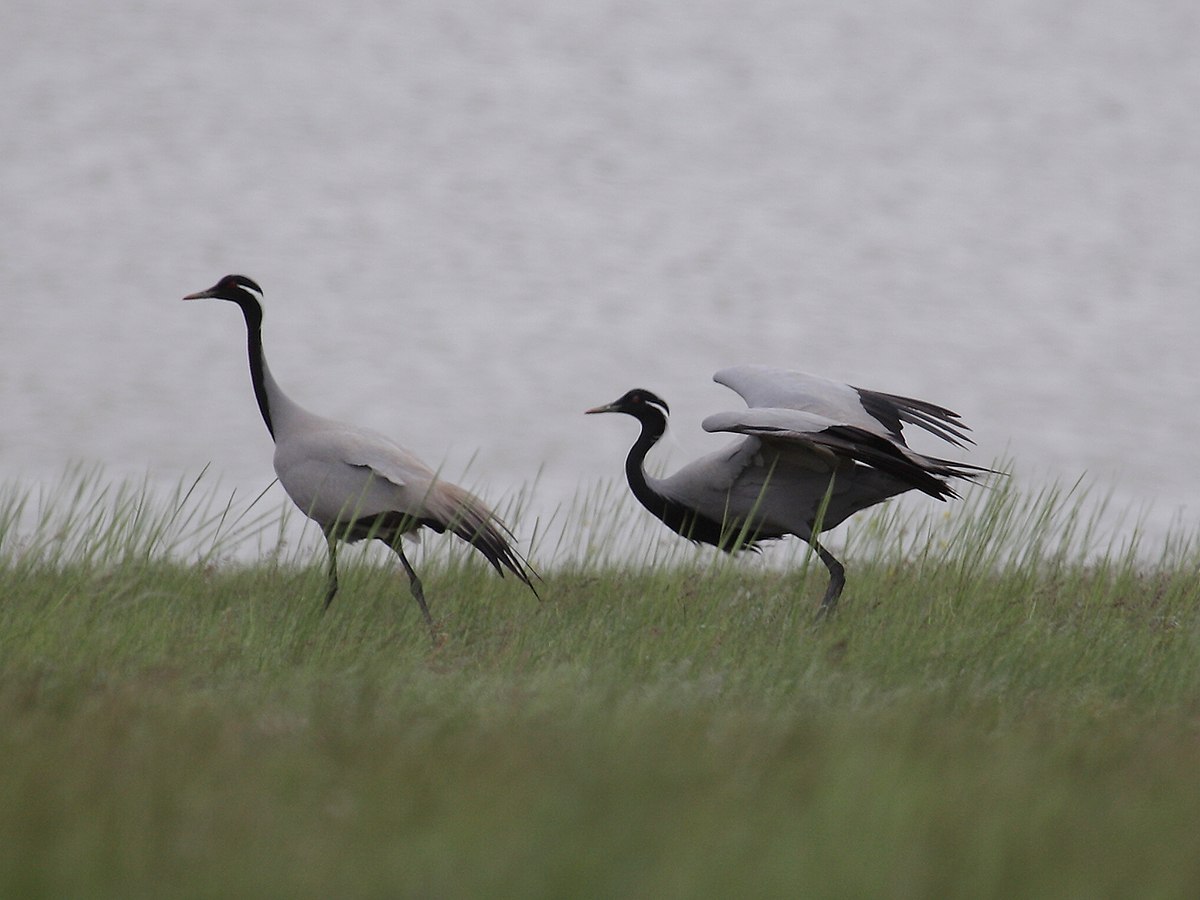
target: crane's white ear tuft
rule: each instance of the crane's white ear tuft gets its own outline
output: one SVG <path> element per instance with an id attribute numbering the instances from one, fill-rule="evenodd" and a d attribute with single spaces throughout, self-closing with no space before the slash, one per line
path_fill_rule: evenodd
<path id="1" fill-rule="evenodd" d="M 252 279 L 243 275 L 232 275 L 228 276 L 235 284 L 244 289 L 247 289 L 259 295 L 259 297 L 263 296 L 263 289 Z"/>

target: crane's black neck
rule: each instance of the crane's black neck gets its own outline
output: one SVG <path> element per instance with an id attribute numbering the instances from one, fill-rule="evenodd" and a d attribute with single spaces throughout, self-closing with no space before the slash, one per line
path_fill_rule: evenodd
<path id="1" fill-rule="evenodd" d="M 666 431 L 667 417 L 657 408 L 646 405 L 629 412 L 642 424 L 642 431 L 627 456 L 625 469 L 627 480 L 634 495 L 643 506 L 672 530 L 689 540 L 713 545 L 730 552 L 740 549 L 753 548 L 753 540 L 738 540 L 735 532 L 731 534 L 717 522 L 685 504 L 662 495 L 650 485 L 644 470 L 644 461 L 649 451 L 661 438 Z"/>
<path id="2" fill-rule="evenodd" d="M 672 530 L 691 541 L 710 544 L 731 553 L 743 550 L 758 551 L 757 541 L 764 536 L 748 533 L 737 520 L 725 523 L 715 520 L 681 502 L 669 498 L 656 491 L 649 483 L 644 471 L 644 461 L 649 451 L 665 433 L 667 422 L 666 416 L 659 409 L 647 405 L 629 411 L 642 424 L 642 431 L 627 456 L 625 469 L 627 480 L 634 495 L 643 506 Z"/>
<path id="3" fill-rule="evenodd" d="M 266 385 L 266 368 L 262 342 L 261 328 L 263 316 L 262 306 L 255 297 L 245 291 L 239 289 L 236 296 L 232 298 L 242 310 L 246 322 L 250 373 L 255 396 L 262 416 L 272 439 L 275 435 Z"/>
<path id="4" fill-rule="evenodd" d="M 644 405 L 629 413 L 636 417 L 642 426 L 642 430 L 627 456 L 625 467 L 627 480 L 633 493 L 646 509 L 665 522 L 669 501 L 650 487 L 645 474 L 644 461 L 649 451 L 662 437 L 666 430 L 667 422 L 666 416 L 658 409 L 649 405 Z"/>

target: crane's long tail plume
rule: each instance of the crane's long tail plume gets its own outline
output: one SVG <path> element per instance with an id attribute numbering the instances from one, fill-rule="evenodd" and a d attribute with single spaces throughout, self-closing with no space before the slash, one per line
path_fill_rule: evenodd
<path id="1" fill-rule="evenodd" d="M 505 568 L 511 572 L 538 596 L 533 580 L 537 575 L 512 545 L 513 534 L 492 510 L 478 498 L 464 489 L 446 482 L 439 482 L 436 489 L 441 493 L 436 527 L 440 530 L 449 530 L 480 552 L 503 577 Z"/>
<path id="2" fill-rule="evenodd" d="M 970 480 L 986 474 L 996 474 L 987 468 L 917 453 L 892 440 L 852 426 L 835 425 L 821 433 L 823 443 L 848 457 L 892 475 L 936 499 L 958 498 L 958 493 L 943 479 L 954 478 Z"/>

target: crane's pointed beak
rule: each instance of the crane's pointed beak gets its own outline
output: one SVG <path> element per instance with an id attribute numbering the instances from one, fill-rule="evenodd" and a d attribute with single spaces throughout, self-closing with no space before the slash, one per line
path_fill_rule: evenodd
<path id="1" fill-rule="evenodd" d="M 615 404 L 610 403 L 585 410 L 585 414 L 594 414 L 616 412 Z"/>
<path id="2" fill-rule="evenodd" d="M 182 298 L 184 300 L 192 300 L 213 298 L 215 295 L 215 288 L 211 288 L 203 291 L 192 293 L 187 295 Z"/>

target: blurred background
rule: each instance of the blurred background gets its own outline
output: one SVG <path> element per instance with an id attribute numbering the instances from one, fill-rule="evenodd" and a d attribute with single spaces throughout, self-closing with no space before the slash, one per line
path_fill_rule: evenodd
<path id="1" fill-rule="evenodd" d="M 241 316 L 231 304 L 178 302 L 229 272 L 247 273 L 265 287 L 265 351 L 284 390 L 312 411 L 379 429 L 498 504 L 521 488 L 529 495 L 518 533 L 571 502 L 580 486 L 616 480 L 637 428 L 630 418 L 583 418 L 581 412 L 640 385 L 671 403 L 673 430 L 653 459 L 668 470 L 727 440 L 699 430 L 704 415 L 742 403 L 709 376 L 724 365 L 759 361 L 949 405 L 975 429 L 974 463 L 1008 459 L 1023 485 L 1088 480 L 1152 538 L 1193 525 L 1200 503 L 1195 444 L 1200 263 L 1200 7 L 1189 0 L 908 0 L 852 5 L 787 0 L 343 1 L 139 0 L 19 0 L 6 6 L 0 61 L 0 480 L 33 484 L 54 481 L 72 460 L 102 465 L 106 473 L 173 484 L 206 466 L 222 486 L 254 494 L 272 482 L 271 445 L 250 391 Z"/>

